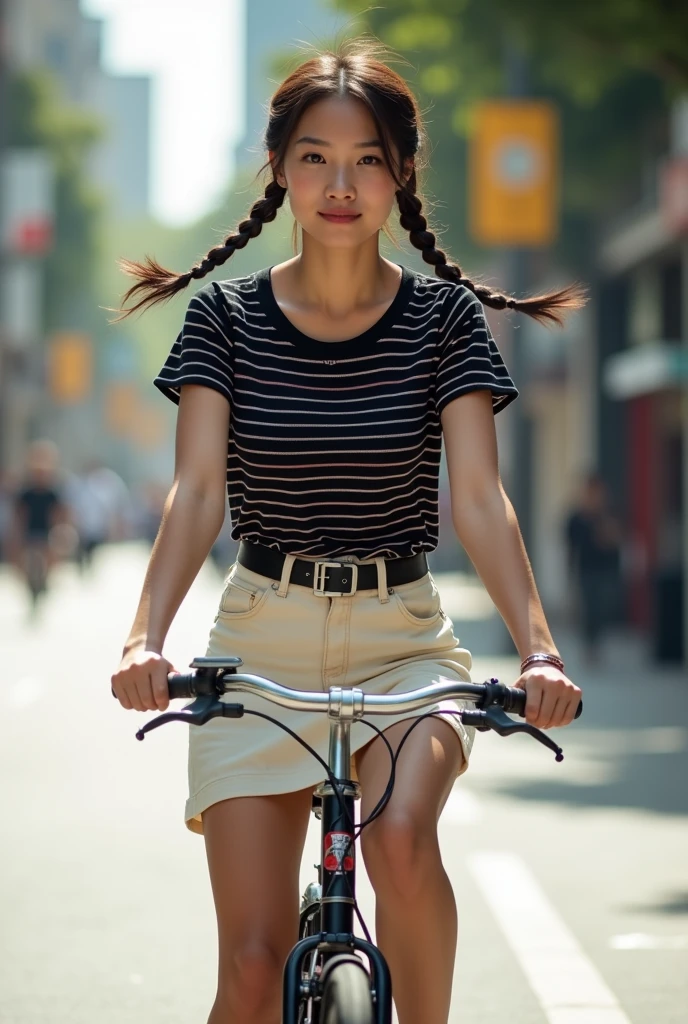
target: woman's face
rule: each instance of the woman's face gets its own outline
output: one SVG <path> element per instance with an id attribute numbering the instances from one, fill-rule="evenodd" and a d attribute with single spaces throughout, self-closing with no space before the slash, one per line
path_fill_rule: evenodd
<path id="1" fill-rule="evenodd" d="M 362 103 L 350 98 L 331 97 L 312 104 L 301 117 L 289 143 L 282 172 L 276 175 L 278 182 L 287 188 L 290 205 L 294 216 L 305 232 L 327 247 L 353 247 L 380 230 L 391 213 L 398 187 L 384 162 L 382 147 L 373 118 Z M 349 213 L 349 218 L 337 219 L 326 214 Z"/>

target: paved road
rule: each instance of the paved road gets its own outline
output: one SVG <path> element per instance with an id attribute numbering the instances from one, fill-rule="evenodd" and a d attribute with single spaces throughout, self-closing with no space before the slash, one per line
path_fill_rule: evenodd
<path id="1" fill-rule="evenodd" d="M 4 833 L 0 853 L 0 1021 L 4 1024 L 202 1024 L 212 999 L 215 971 L 215 926 L 201 840 L 184 830 L 181 819 L 185 783 L 185 730 L 171 726 L 138 745 L 133 738 L 136 717 L 114 705 L 107 682 L 129 623 L 146 561 L 141 550 L 104 551 L 91 578 L 83 582 L 69 568 L 62 572 L 39 629 L 26 626 L 21 592 L 11 577 L 0 569 L 0 811 Z M 630 642 L 614 651 L 615 672 L 576 670 L 576 646 L 564 636 L 562 646 L 573 676 L 586 683 L 586 717 L 561 736 L 567 759 L 558 766 L 547 751 L 524 738 L 479 737 L 471 771 L 459 782 L 441 821 L 443 853 L 461 907 L 460 944 L 451 1024 L 506 1021 L 514 1024 L 686 1024 L 688 1001 L 688 684 L 678 673 L 645 669 Z M 218 581 L 209 570 L 198 579 L 172 630 L 167 651 L 180 669 L 203 647 L 217 596 Z M 456 580 L 441 578 L 446 607 L 461 623 L 461 635 L 468 647 L 473 629 L 484 639 L 489 608 L 482 594 Z M 515 660 L 496 655 L 476 659 L 474 678 L 515 677 Z M 312 828 L 304 858 L 304 881 L 317 854 L 317 832 Z M 360 900 L 365 917 L 372 921 L 371 892 L 363 881 Z"/>

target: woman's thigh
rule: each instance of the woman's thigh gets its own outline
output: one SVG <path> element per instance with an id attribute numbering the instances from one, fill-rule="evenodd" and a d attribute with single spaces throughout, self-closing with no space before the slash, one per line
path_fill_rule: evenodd
<path id="1" fill-rule="evenodd" d="M 362 834 L 362 851 L 372 883 L 377 890 L 378 878 L 383 885 L 388 881 L 392 887 L 411 884 L 414 872 L 428 852 L 434 857 L 437 853 L 437 822 L 461 767 L 464 755 L 458 736 L 452 727 L 438 718 L 427 718 L 415 727 L 404 744 L 398 760 L 394 790 L 385 810 Z M 387 786 L 390 770 L 390 756 L 382 740 L 377 738 L 356 754 L 356 768 L 362 791 L 361 820 L 365 820 L 377 803 Z M 411 723 L 407 719 L 387 729 L 384 734 L 395 752 Z"/>
<path id="2" fill-rule="evenodd" d="M 228 982 L 243 960 L 260 964 L 275 958 L 280 968 L 290 949 L 298 938 L 299 872 L 311 804 L 312 788 L 276 796 L 235 798 L 214 804 L 203 813 L 204 839 L 218 923 L 220 987 L 225 976 Z"/>

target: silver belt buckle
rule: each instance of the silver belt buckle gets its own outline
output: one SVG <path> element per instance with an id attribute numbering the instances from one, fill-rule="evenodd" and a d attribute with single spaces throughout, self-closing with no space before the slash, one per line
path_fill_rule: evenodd
<path id="1" fill-rule="evenodd" d="M 316 596 L 326 596 L 330 597 L 347 596 L 351 596 L 356 594 L 358 574 L 358 566 L 354 563 L 349 563 L 316 561 L 314 564 L 314 578 L 313 591 Z M 325 590 L 326 569 L 334 569 L 341 570 L 345 572 L 351 572 L 351 590 L 344 591 L 338 590 Z M 349 579 L 342 579 L 341 582 L 346 583 Z"/>

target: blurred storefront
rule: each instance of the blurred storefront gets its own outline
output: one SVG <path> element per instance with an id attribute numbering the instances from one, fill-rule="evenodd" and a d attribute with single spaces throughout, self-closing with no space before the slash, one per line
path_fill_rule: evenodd
<path id="1" fill-rule="evenodd" d="M 488 310 L 487 315 L 522 397 L 497 419 L 501 468 L 535 571 L 540 592 L 550 615 L 565 614 L 570 610 L 570 586 L 564 541 L 564 525 L 578 480 L 594 463 L 594 376 L 595 372 L 594 339 L 588 310 L 569 316 L 562 331 L 545 328 L 532 319 Z M 554 290 L 571 277 L 567 268 L 552 266 L 551 249 L 560 233 L 560 113 L 555 104 L 523 94 L 525 78 L 518 55 L 510 52 L 509 95 L 480 102 L 474 110 L 470 140 L 468 213 L 471 235 L 481 245 L 493 251 L 493 257 L 482 275 L 487 281 L 499 281 L 504 290 L 516 295 Z"/>
<path id="2" fill-rule="evenodd" d="M 598 309 L 599 408 L 598 431 L 600 468 L 625 506 L 629 535 L 628 564 L 630 584 L 627 603 L 630 623 L 647 634 L 653 655 L 661 662 L 688 659 L 688 601 L 688 351 L 688 99 L 675 105 L 672 123 L 670 153 L 650 170 L 644 202 L 606 232 L 597 257 L 602 276 Z"/>
<path id="3" fill-rule="evenodd" d="M 573 606 L 572 583 L 569 571 L 565 541 L 565 524 L 583 478 L 595 463 L 595 410 L 594 391 L 595 347 L 590 310 L 586 308 L 568 317 L 563 329 L 554 331 L 525 318 L 520 323 L 519 338 L 514 341 L 522 347 L 522 412 L 527 426 L 529 465 L 526 470 L 529 482 L 529 526 L 528 547 L 542 598 L 550 614 L 568 616 Z M 566 277 L 563 270 L 555 280 L 541 282 L 545 291 Z"/>

